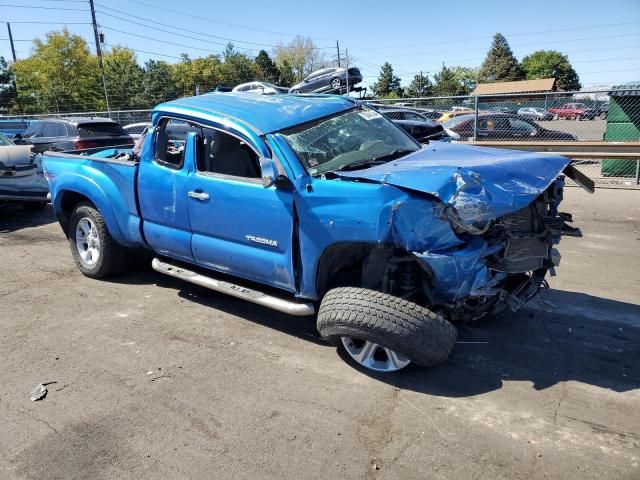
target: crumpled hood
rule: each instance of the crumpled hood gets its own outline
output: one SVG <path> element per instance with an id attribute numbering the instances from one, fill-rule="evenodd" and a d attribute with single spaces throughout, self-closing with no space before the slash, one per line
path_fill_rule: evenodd
<path id="1" fill-rule="evenodd" d="M 454 208 L 462 222 L 468 225 L 477 225 L 523 208 L 529 204 L 549 186 L 570 162 L 568 158 L 556 155 L 453 144 L 446 142 L 433 142 L 427 147 L 400 159 L 367 169 L 337 173 L 342 177 L 365 179 L 432 195 Z"/>

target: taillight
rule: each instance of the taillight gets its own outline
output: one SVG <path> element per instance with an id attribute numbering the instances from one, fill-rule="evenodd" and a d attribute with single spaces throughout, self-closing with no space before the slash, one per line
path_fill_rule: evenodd
<path id="1" fill-rule="evenodd" d="M 83 140 L 79 140 L 81 141 L 76 141 L 74 145 L 76 150 L 86 149 L 99 147 L 100 146 L 99 142 L 93 141 Z"/>

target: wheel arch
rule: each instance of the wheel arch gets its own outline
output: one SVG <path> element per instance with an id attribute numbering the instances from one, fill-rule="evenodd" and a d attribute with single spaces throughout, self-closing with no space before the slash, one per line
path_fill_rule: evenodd
<path id="1" fill-rule="evenodd" d="M 83 189 L 66 189 L 58 192 L 55 198 L 54 207 L 58 219 L 66 236 L 69 237 L 69 222 L 71 214 L 77 205 L 83 202 L 89 203 L 95 207 L 103 217 L 109 233 L 117 243 L 124 245 L 126 243 L 117 221 L 113 208 L 109 205 L 108 200 L 102 191 L 98 189 L 99 195 L 94 192 L 88 192 Z"/>

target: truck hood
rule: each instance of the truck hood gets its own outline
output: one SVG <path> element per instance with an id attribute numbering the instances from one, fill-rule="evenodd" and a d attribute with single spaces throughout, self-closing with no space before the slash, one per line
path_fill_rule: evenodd
<path id="1" fill-rule="evenodd" d="M 361 179 L 377 182 L 431 195 L 454 208 L 461 222 L 476 227 L 488 221 L 524 208 L 549 187 L 570 162 L 568 158 L 556 155 L 463 145 L 444 142 L 433 142 L 423 149 L 391 162 L 366 169 L 336 173 L 342 178 Z"/>

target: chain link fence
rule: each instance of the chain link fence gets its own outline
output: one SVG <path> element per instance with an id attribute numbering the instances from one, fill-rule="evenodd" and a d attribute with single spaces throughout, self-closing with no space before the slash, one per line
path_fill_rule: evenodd
<path id="1" fill-rule="evenodd" d="M 389 99 L 371 100 L 370 104 L 393 120 L 425 121 L 432 120 L 442 124 L 453 141 L 481 144 L 507 146 L 519 149 L 536 150 L 536 144 L 542 151 L 578 152 L 576 166 L 600 185 L 617 185 L 624 186 L 639 185 L 640 159 L 633 158 L 633 149 L 609 159 L 604 154 L 597 158 L 597 152 L 619 152 L 617 142 L 640 142 L 640 84 L 630 87 L 584 92 L 556 92 L 494 95 Z M 635 154 L 640 154 L 640 147 L 636 146 Z"/>

